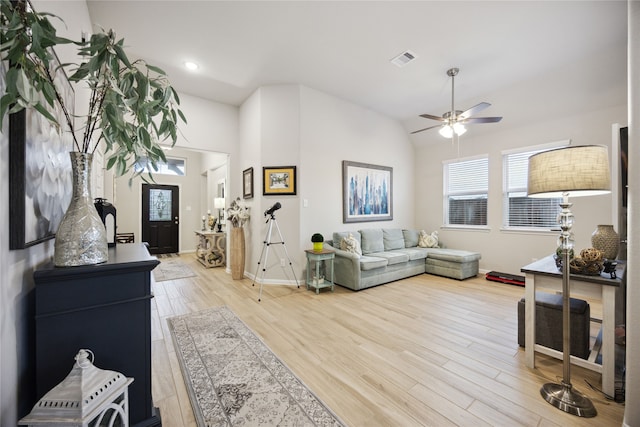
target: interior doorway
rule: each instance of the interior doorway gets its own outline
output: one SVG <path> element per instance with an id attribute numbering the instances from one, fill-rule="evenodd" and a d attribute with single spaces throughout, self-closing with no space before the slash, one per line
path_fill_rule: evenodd
<path id="1" fill-rule="evenodd" d="M 178 253 L 179 231 L 179 187 L 174 185 L 143 184 L 142 189 L 142 241 L 147 242 L 149 246 L 149 253 L 154 254 Z"/>
<path id="2" fill-rule="evenodd" d="M 176 175 L 163 174 L 154 172 L 154 182 L 145 182 L 149 184 L 170 185 L 179 186 L 179 222 L 178 253 L 195 252 L 198 241 L 193 231 L 202 229 L 202 217 L 210 211 L 212 215 L 218 215 L 219 211 L 214 205 L 214 199 L 217 195 L 218 185 L 218 180 L 224 179 L 229 183 L 228 170 L 227 166 L 229 155 L 225 153 L 175 147 L 166 153 L 168 159 L 183 159 L 185 163 L 185 174 L 180 176 Z M 145 242 L 142 238 L 143 220 L 143 210 L 142 193 L 143 183 L 141 177 L 136 177 L 132 183 L 129 176 L 115 177 L 112 171 L 107 171 L 105 177 L 105 188 L 113 188 L 104 196 L 113 203 L 117 210 L 117 233 L 134 233 L 136 242 Z"/>

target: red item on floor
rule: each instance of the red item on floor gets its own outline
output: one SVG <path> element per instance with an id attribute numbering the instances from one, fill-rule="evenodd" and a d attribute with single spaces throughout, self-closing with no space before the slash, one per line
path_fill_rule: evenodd
<path id="1" fill-rule="evenodd" d="M 493 271 L 489 271 L 491 272 L 486 273 L 486 280 L 522 286 L 526 285 L 525 284 L 525 277 L 517 275 Z"/>

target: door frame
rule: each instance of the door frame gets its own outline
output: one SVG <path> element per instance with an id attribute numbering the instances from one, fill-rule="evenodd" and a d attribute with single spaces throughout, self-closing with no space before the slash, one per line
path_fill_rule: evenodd
<path id="1" fill-rule="evenodd" d="M 157 182 L 154 184 L 161 185 L 169 185 L 178 187 L 179 196 L 178 199 L 179 224 L 178 225 L 178 253 L 182 253 L 182 246 L 181 242 L 183 234 L 182 223 L 183 225 L 182 216 L 182 184 L 178 183 L 169 183 Z M 140 241 L 142 241 L 142 202 L 143 184 L 148 184 L 140 180 L 138 184 L 138 192 L 137 219 L 137 236 L 140 236 Z M 160 175 L 154 175 L 156 178 Z"/>

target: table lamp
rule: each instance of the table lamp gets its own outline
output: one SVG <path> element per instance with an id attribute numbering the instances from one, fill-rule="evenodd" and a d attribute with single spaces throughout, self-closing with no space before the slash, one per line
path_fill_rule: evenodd
<path id="1" fill-rule="evenodd" d="M 588 146 L 571 146 L 543 152 L 533 155 L 529 158 L 528 173 L 528 196 L 544 198 L 563 197 L 560 206 L 562 210 L 558 217 L 561 230 L 559 241 L 562 251 L 563 339 L 563 378 L 561 383 L 546 383 L 540 390 L 542 397 L 553 406 L 568 413 L 582 417 L 593 417 L 597 415 L 597 411 L 588 397 L 574 389 L 570 381 L 570 279 L 570 252 L 573 244 L 570 231 L 573 224 L 573 215 L 570 209 L 569 197 L 588 196 L 610 193 L 610 176 L 607 146 Z"/>
<path id="2" fill-rule="evenodd" d="M 219 210 L 218 215 L 218 232 L 221 232 L 222 223 L 223 217 L 223 213 L 225 206 L 225 199 L 221 197 L 215 197 L 214 200 L 214 208 Z"/>

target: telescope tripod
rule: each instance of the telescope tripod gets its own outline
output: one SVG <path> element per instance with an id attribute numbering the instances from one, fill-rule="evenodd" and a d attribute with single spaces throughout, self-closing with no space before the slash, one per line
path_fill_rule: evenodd
<path id="1" fill-rule="evenodd" d="M 267 267 L 267 262 L 269 254 L 270 245 L 282 245 L 296 284 L 298 288 L 300 287 L 294 271 L 293 266 L 276 219 L 274 214 L 272 212 L 266 222 L 269 224 L 258 263 L 252 286 L 255 286 L 255 277 L 256 279 L 262 263 L 262 269 L 260 283 L 260 289 L 258 301 L 261 301 L 264 279 Z M 274 223 L 279 239 L 278 241 L 271 241 Z M 280 267 L 284 267 L 283 263 Z"/>

